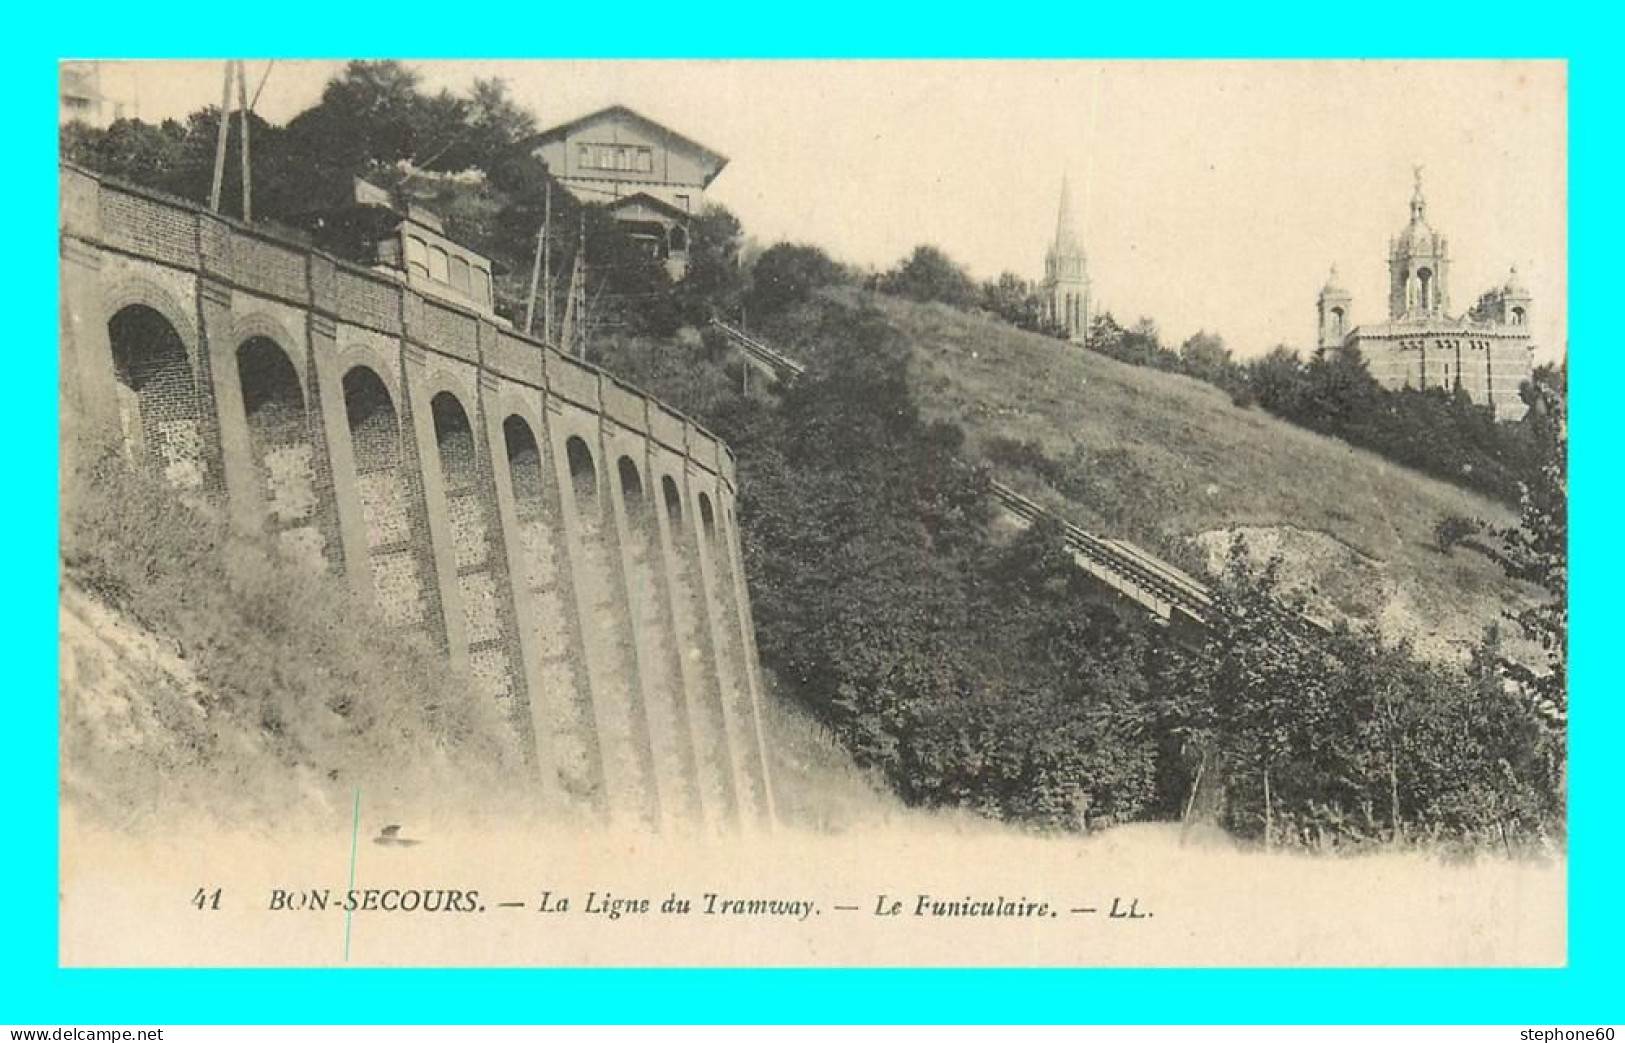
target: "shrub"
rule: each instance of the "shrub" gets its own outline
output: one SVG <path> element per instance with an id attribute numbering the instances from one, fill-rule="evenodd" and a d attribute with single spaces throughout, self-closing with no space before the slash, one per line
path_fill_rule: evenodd
<path id="1" fill-rule="evenodd" d="M 1438 549 L 1447 555 L 1457 546 L 1461 544 L 1470 536 L 1480 531 L 1481 526 L 1474 520 L 1461 515 L 1451 514 L 1441 517 L 1434 527 L 1433 533 Z"/>

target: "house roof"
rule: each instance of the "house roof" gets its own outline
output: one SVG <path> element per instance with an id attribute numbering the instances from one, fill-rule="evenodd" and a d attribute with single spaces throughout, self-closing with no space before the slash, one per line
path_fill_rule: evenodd
<path id="1" fill-rule="evenodd" d="M 674 205 L 648 193 L 640 192 L 621 197 L 604 205 L 611 212 L 622 210 L 633 204 L 639 204 L 678 220 L 685 220 L 693 215 Z"/>
<path id="2" fill-rule="evenodd" d="M 543 131 L 521 143 L 528 150 L 566 137 L 585 126 L 613 119 L 623 119 L 634 123 L 679 145 L 700 155 L 703 160 L 714 168 L 706 179 L 706 186 L 717 176 L 729 161 L 727 157 L 682 134 L 623 105 L 618 104 L 594 111 Z"/>

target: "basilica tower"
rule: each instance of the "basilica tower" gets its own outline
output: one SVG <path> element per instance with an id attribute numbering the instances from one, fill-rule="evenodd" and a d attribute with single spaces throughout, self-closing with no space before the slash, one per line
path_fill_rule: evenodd
<path id="1" fill-rule="evenodd" d="M 1421 167 L 1417 167 L 1408 225 L 1389 244 L 1390 294 L 1386 321 L 1351 325 L 1350 316 L 1351 294 L 1341 286 L 1335 269 L 1317 298 L 1319 348 L 1349 345 L 1357 349 L 1377 383 L 1390 390 L 1435 390 L 1464 395 L 1474 403 L 1489 407 L 1497 420 L 1518 420 L 1527 411 L 1519 390 L 1533 369 L 1530 317 L 1534 300 L 1514 267 L 1505 282 L 1483 293 L 1465 315 L 1450 314 L 1448 241 L 1430 227 L 1421 181 Z"/>
<path id="2" fill-rule="evenodd" d="M 1334 264 L 1317 300 L 1318 322 L 1319 328 L 1318 347 L 1329 350 L 1343 345 L 1351 326 L 1350 317 L 1352 296 L 1341 284 L 1337 268 Z"/>
<path id="3" fill-rule="evenodd" d="M 1055 237 L 1045 257 L 1045 276 L 1039 294 L 1045 319 L 1056 329 L 1063 330 L 1067 339 L 1080 344 L 1086 340 L 1090 315 L 1090 288 L 1085 254 L 1074 224 L 1069 184 L 1063 176 Z"/>
<path id="4" fill-rule="evenodd" d="M 1392 320 L 1426 320 L 1445 316 L 1448 311 L 1448 241 L 1433 231 L 1428 223 L 1421 179 L 1422 167 L 1415 167 L 1415 186 L 1410 206 L 1410 221 L 1406 228 L 1390 242 L 1390 286 L 1389 313 Z"/>

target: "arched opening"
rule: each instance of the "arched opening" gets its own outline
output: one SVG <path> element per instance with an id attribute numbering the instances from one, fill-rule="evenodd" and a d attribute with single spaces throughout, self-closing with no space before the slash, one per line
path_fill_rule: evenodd
<path id="1" fill-rule="evenodd" d="M 431 408 L 445 489 L 448 497 L 475 491 L 478 473 L 474 434 L 466 412 L 456 397 L 448 392 L 441 392 L 431 399 Z"/>
<path id="2" fill-rule="evenodd" d="M 631 617 L 645 601 L 625 590 L 614 525 L 606 526 L 596 463 L 585 439 L 571 435 L 564 445 L 579 534 L 580 565 L 573 572 L 577 594 L 588 607 L 581 624 L 583 646 L 595 684 L 602 677 L 604 698 L 594 703 L 598 714 L 598 741 L 607 802 L 613 816 L 626 816 L 652 825 L 659 818 L 659 798 L 644 707 L 639 699 L 635 633 L 640 621 Z"/>
<path id="3" fill-rule="evenodd" d="M 1339 307 L 1335 307 L 1331 309 L 1331 332 L 1335 334 L 1341 334 L 1344 329 L 1345 314 L 1343 308 Z"/>
<path id="4" fill-rule="evenodd" d="M 1511 324 L 1515 326 L 1521 326 L 1525 324 L 1526 318 L 1525 309 L 1521 307 L 1514 307 L 1511 311 Z"/>
<path id="5" fill-rule="evenodd" d="M 580 437 L 572 436 L 566 442 L 567 460 L 578 509 L 585 516 L 596 517 L 599 509 L 597 500 L 598 488 L 595 463 L 590 449 Z"/>
<path id="6" fill-rule="evenodd" d="M 567 654 L 571 646 L 570 622 L 573 610 L 565 606 L 566 589 L 560 583 L 560 561 L 557 539 L 546 500 L 546 475 L 541 447 L 530 424 L 516 413 L 504 419 L 503 434 L 518 527 L 517 552 L 521 567 L 515 579 L 525 587 L 532 612 L 529 631 L 521 630 L 521 638 L 541 652 L 537 665 L 539 683 L 528 690 L 534 717 L 548 733 L 551 762 L 545 766 L 567 793 L 586 794 L 596 783 L 596 744 L 591 725 L 591 707 L 576 660 Z M 518 626 L 527 625 L 522 614 Z"/>
<path id="7" fill-rule="evenodd" d="M 1427 268 L 1422 268 L 1417 270 L 1418 290 L 1418 308 L 1423 311 L 1431 311 L 1434 307 L 1433 273 Z"/>
<path id="8" fill-rule="evenodd" d="M 272 339 L 262 336 L 251 338 L 240 345 L 237 352 L 237 362 L 245 411 L 251 427 L 260 429 L 283 428 L 296 421 L 303 422 L 304 400 L 299 376 L 286 352 Z"/>
<path id="9" fill-rule="evenodd" d="M 641 533 L 647 526 L 647 510 L 640 472 L 632 459 L 624 455 L 619 458 L 617 465 L 621 487 L 623 503 L 628 521 L 634 530 Z"/>
<path id="10" fill-rule="evenodd" d="M 715 519 L 710 499 L 706 492 L 701 492 L 698 497 L 699 506 L 703 532 L 706 539 L 714 542 L 716 538 L 716 530 Z"/>
<path id="11" fill-rule="evenodd" d="M 269 520 L 274 527 L 284 529 L 308 525 L 316 511 L 316 481 L 314 451 L 307 427 L 306 405 L 300 377 L 287 353 L 272 339 L 261 336 L 248 339 L 239 346 L 236 357 L 243 404 L 253 454 L 259 473 Z"/>
<path id="12" fill-rule="evenodd" d="M 688 246 L 688 232 L 681 226 L 673 226 L 670 231 L 669 238 L 670 250 L 675 253 L 687 252 Z"/>
<path id="13" fill-rule="evenodd" d="M 346 374 L 342 383 L 356 469 L 359 475 L 394 469 L 400 461 L 400 434 L 395 410 L 389 391 L 377 374 L 365 366 L 356 366 Z"/>
<path id="14" fill-rule="evenodd" d="M 506 635 L 510 625 L 504 600 L 497 595 L 498 583 L 492 572 L 493 558 L 492 521 L 485 497 L 481 497 L 481 470 L 475 434 L 466 411 L 455 394 L 444 390 L 432 396 L 430 406 L 440 466 L 443 500 L 448 524 L 470 674 L 478 691 L 504 715 L 521 736 L 528 734 L 529 722 L 522 710 L 524 704 L 520 674 Z"/>
<path id="15" fill-rule="evenodd" d="M 358 496 L 360 501 L 377 607 L 392 626 L 412 626 L 423 622 L 428 609 L 414 546 L 411 508 L 412 497 L 403 473 L 401 436 L 398 415 L 387 387 L 377 373 L 365 366 L 356 366 L 346 373 L 342 382 Z"/>
<path id="16" fill-rule="evenodd" d="M 662 477 L 661 483 L 663 496 L 668 522 L 674 533 L 682 532 L 683 514 L 681 496 L 676 483 L 670 475 Z"/>
<path id="17" fill-rule="evenodd" d="M 130 305 L 119 310 L 109 322 L 108 327 L 118 391 L 118 411 L 125 444 L 133 454 L 145 454 L 161 467 L 168 481 L 180 488 L 197 488 L 203 484 L 205 469 L 201 425 L 201 407 L 184 343 L 170 322 L 157 311 L 144 305 Z"/>
<path id="18" fill-rule="evenodd" d="M 517 512 L 522 522 L 537 517 L 543 512 L 545 483 L 539 446 L 528 423 L 518 415 L 511 415 L 504 421 L 503 428 L 513 494 Z"/>

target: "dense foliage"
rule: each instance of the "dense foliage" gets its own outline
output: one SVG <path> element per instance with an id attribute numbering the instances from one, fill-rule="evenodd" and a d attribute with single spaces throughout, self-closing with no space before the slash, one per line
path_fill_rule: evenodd
<path id="1" fill-rule="evenodd" d="M 662 262 L 636 243 L 600 208 L 580 205 L 521 144 L 536 129 L 531 115 L 516 104 L 501 80 L 477 80 L 466 96 L 422 91 L 417 73 L 396 61 L 353 61 L 327 85 L 319 103 L 279 127 L 250 116 L 252 216 L 310 236 L 319 246 L 358 261 L 367 260 L 320 218 L 360 177 L 440 214 L 449 235 L 493 260 L 496 311 L 521 325 L 528 309 L 531 276 L 544 217 L 553 231 L 551 289 L 561 314 L 576 251 L 585 249 L 586 290 L 595 329 L 668 336 L 684 323 L 701 322 L 738 299 L 744 282 L 738 268 L 740 230 L 737 220 L 720 208 L 697 217 L 690 229 L 691 268 L 682 285 L 674 286 Z M 212 106 L 191 114 L 185 122 L 121 120 L 102 130 L 74 123 L 62 129 L 61 150 L 64 159 L 198 203 L 209 200 L 220 112 Z M 240 118 L 231 114 L 220 208 L 229 215 L 242 214 Z"/>
<path id="2" fill-rule="evenodd" d="M 1521 484 L 1537 469 L 1538 439 L 1530 423 L 1499 423 L 1490 408 L 1474 404 L 1463 391 L 1384 389 L 1372 376 L 1357 348 L 1318 349 L 1306 362 L 1292 349 L 1280 345 L 1264 356 L 1244 363 L 1236 360 L 1218 335 L 1198 331 L 1175 351 L 1163 345 L 1154 322 L 1144 318 L 1126 330 L 1107 312 L 1093 320 L 1088 347 L 1122 361 L 1188 375 L 1225 389 L 1239 406 L 1257 405 L 1286 420 L 1376 452 L 1396 462 L 1513 505 L 1519 502 Z M 1536 371 L 1535 382 L 1553 385 L 1554 375 L 1549 367 Z"/>
<path id="3" fill-rule="evenodd" d="M 905 799 L 1067 828 L 1207 810 L 1239 836 L 1318 849 L 1414 841 L 1526 849 L 1562 838 L 1564 763 L 1562 736 L 1501 655 L 1493 633 L 1466 666 L 1429 662 L 1368 632 L 1321 633 L 1285 607 L 1270 570 L 1254 575 L 1238 548 L 1221 583 L 1213 626 L 1196 646 L 1171 646 L 1166 633 L 1117 611 L 1071 562 L 1058 533 L 1039 527 L 1003 544 L 990 535 L 983 474 L 964 459 L 957 430 L 919 417 L 900 338 L 868 309 L 816 299 L 768 323 L 776 342 L 791 342 L 814 366 L 776 402 L 711 400 L 711 419 L 741 455 L 741 514 L 763 661 L 865 762 L 882 768 Z M 1029 443 L 994 446 L 999 465 L 1054 467 Z M 1061 479 L 1090 470 L 1067 466 Z"/>
<path id="4" fill-rule="evenodd" d="M 765 662 L 829 723 L 861 760 L 880 767 L 910 802 L 970 806 L 994 815 L 1069 826 L 1138 816 L 1155 801 L 1153 752 L 1146 728 L 1145 635 L 1086 590 L 1054 532 L 1036 531 L 1006 548 L 991 543 L 985 476 L 963 461 L 958 428 L 922 420 L 910 394 L 905 352 L 877 316 L 812 307 L 796 314 L 798 324 L 814 324 L 827 349 L 775 407 L 742 408 L 714 419 L 741 456 L 741 514 L 761 652 Z"/>
<path id="5" fill-rule="evenodd" d="M 1218 791 L 1222 820 L 1232 832 L 1279 844 L 1319 848 L 1377 842 L 1429 841 L 1509 848 L 1552 842 L 1563 834 L 1564 754 L 1562 743 L 1520 686 L 1509 682 L 1493 630 L 1465 668 L 1418 659 L 1406 645 L 1387 644 L 1373 634 L 1341 629 L 1328 636 L 1308 631 L 1283 605 L 1271 571 L 1248 573 L 1244 548 L 1237 542 L 1229 571 L 1216 590 L 1218 611 L 1200 649 L 1178 651 L 1168 676 L 1169 727 L 1199 752 L 1208 789 Z"/>

